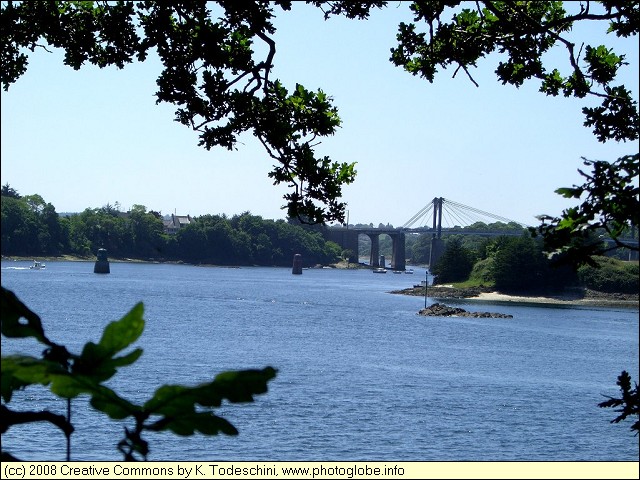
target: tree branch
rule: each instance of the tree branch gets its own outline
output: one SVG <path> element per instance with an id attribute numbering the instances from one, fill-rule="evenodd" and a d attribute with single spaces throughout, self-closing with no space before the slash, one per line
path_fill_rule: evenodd
<path id="1" fill-rule="evenodd" d="M 0 405 L 0 432 L 6 432 L 10 426 L 19 424 L 43 421 L 48 422 L 56 426 L 66 434 L 64 435 L 69 435 L 74 431 L 74 427 L 68 422 L 64 416 L 56 414 L 46 410 L 38 412 L 30 411 L 26 411 L 20 412 L 11 410 L 4 405 Z"/>
<path id="2" fill-rule="evenodd" d="M 474 79 L 469 72 L 466 66 L 461 65 L 460 63 L 451 78 L 455 78 L 459 70 L 462 68 L 465 72 L 472 83 L 477 87 L 479 87 L 479 85 Z"/>

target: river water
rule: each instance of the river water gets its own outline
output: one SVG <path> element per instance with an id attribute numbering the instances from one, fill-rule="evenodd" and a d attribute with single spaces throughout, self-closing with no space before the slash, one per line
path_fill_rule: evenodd
<path id="1" fill-rule="evenodd" d="M 391 290 L 407 288 L 425 278 L 425 270 L 414 267 L 414 275 L 373 274 L 368 270 L 311 269 L 295 276 L 286 268 L 227 268 L 111 262 L 110 275 L 93 274 L 93 262 L 49 262 L 44 270 L 28 270 L 29 263 L 2 261 L 2 283 L 41 317 L 49 338 L 77 353 L 88 340 L 97 342 L 105 325 L 120 318 L 139 301 L 144 301 L 146 328 L 136 345 L 145 350 L 136 364 L 121 369 L 109 385 L 124 397 L 143 403 L 162 383 L 193 385 L 210 380 L 220 371 L 273 366 L 279 373 L 253 404 L 224 405 L 216 412 L 238 427 L 239 436 L 180 437 L 167 433 L 149 434 L 150 460 L 289 461 L 466 461 L 638 461 L 638 439 L 630 431 L 631 420 L 612 425 L 616 412 L 596 406 L 608 396 L 619 396 L 616 378 L 625 369 L 638 380 L 638 309 L 566 308 L 467 301 L 446 301 L 450 305 L 476 311 L 492 311 L 514 315 L 512 319 L 420 317 L 416 314 L 424 305 L 424 298 L 389 294 Z M 114 422 L 92 412 L 85 399 L 74 399 L 72 460 L 123 460 L 116 447 L 126 423 Z M 2 436 L 3 448 L 24 460 L 65 460 L 64 436 L 55 427 L 39 424 L 14 427 Z M 13 408 L 48 408 L 64 415 L 66 402 L 51 397 L 44 388 L 32 387 L 14 396 Z M 18 351 L 37 356 L 43 348 L 31 341 L 2 339 L 2 355 Z"/>

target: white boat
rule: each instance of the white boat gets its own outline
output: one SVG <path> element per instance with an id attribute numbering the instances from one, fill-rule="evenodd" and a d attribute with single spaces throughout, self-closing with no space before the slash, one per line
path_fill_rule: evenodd
<path id="1" fill-rule="evenodd" d="M 414 273 L 413 269 L 408 269 L 403 273 L 408 274 L 412 274 Z"/>
<path id="2" fill-rule="evenodd" d="M 371 270 L 374 272 L 372 273 L 387 273 L 387 270 L 385 268 L 381 267 Z"/>
<path id="3" fill-rule="evenodd" d="M 47 266 L 45 264 L 39 261 L 36 261 L 34 260 L 33 264 L 28 268 L 33 269 L 43 269 Z"/>

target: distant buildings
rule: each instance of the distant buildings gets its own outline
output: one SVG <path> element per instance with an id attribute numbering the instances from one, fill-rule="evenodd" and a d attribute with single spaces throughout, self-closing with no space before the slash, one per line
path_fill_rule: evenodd
<path id="1" fill-rule="evenodd" d="M 188 225 L 194 221 L 189 215 L 184 216 L 180 215 L 171 214 L 171 217 L 165 216 L 163 221 L 164 227 L 164 232 L 168 234 L 175 234 L 183 227 Z"/>

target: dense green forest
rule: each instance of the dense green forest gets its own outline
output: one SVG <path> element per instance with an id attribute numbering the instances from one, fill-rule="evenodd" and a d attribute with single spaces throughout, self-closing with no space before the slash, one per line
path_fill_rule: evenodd
<path id="1" fill-rule="evenodd" d="M 486 286 L 507 293 L 540 291 L 541 292 L 558 291 L 568 287 L 584 287 L 598 291 L 637 294 L 640 288 L 639 281 L 639 265 L 637 261 L 624 261 L 618 258 L 601 256 L 593 256 L 593 265 L 584 264 L 578 267 L 549 257 L 545 252 L 543 242 L 540 238 L 534 238 L 526 231 L 520 236 L 501 236 L 490 238 L 469 237 L 458 235 L 450 236 L 446 241 L 446 249 L 436 265 L 431 268 L 431 272 L 435 277 L 435 283 L 465 283 L 471 286 Z"/>
<path id="2" fill-rule="evenodd" d="M 338 244 L 325 241 L 319 226 L 304 225 L 297 221 L 269 220 L 246 213 L 229 218 L 224 215 L 205 215 L 195 218 L 192 223 L 181 228 L 174 234 L 165 233 L 162 215 L 141 205 L 135 205 L 127 212 L 121 212 L 117 206 L 108 205 L 98 208 L 87 208 L 82 212 L 66 216 L 59 215 L 54 206 L 39 195 L 21 195 L 7 184 L 2 187 L 1 208 L 2 217 L 1 232 L 1 253 L 5 256 L 57 256 L 61 255 L 92 256 L 101 248 L 105 248 L 110 258 L 123 258 L 165 261 L 183 261 L 197 264 L 286 266 L 291 265 L 294 254 L 301 254 L 305 265 L 325 264 L 337 261 L 342 253 Z"/>

